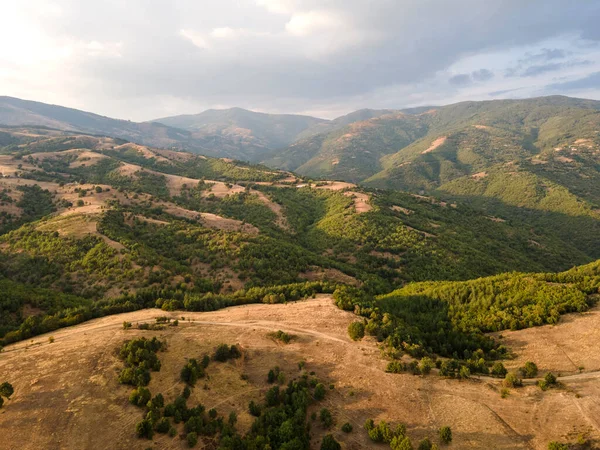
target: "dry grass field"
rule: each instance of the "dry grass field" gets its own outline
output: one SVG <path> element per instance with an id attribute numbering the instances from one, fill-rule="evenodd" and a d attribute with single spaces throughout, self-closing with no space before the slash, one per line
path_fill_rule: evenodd
<path id="1" fill-rule="evenodd" d="M 0 449 L 105 449 L 186 448 L 183 440 L 156 434 L 154 444 L 135 438 L 134 426 L 142 417 L 142 411 L 128 403 L 129 387 L 118 384 L 117 377 L 122 364 L 115 351 L 125 340 L 141 336 L 156 336 L 167 341 L 168 350 L 159 354 L 163 370 L 153 373 L 149 388 L 153 394 L 161 392 L 169 402 L 183 389 L 178 375 L 187 358 L 200 358 L 221 343 L 240 344 L 244 358 L 226 363 L 211 362 L 207 371 L 209 378 L 200 381 L 193 391 L 190 404 L 200 402 L 226 416 L 233 410 L 238 414 L 238 429 L 243 432 L 253 421 L 246 408 L 250 400 L 259 400 L 268 387 L 265 374 L 276 365 L 282 368 L 288 380 L 299 375 L 298 364 L 301 360 L 327 386 L 332 386 L 324 400 L 311 407 L 314 411 L 326 406 L 332 411 L 336 422 L 332 430 L 345 449 L 382 448 L 369 441 L 362 425 L 367 418 L 406 424 L 413 443 L 427 436 L 437 439 L 436 430 L 443 425 L 450 425 L 454 433 L 453 449 L 545 449 L 550 440 L 574 441 L 580 433 L 591 439 L 599 439 L 600 389 L 595 373 L 590 372 L 562 379 L 563 387 L 543 392 L 532 384 L 512 391 L 504 400 L 500 395 L 500 382 L 493 379 L 460 381 L 443 379 L 434 374 L 423 376 L 384 373 L 386 364 L 375 341 L 367 339 L 357 343 L 347 338 L 346 327 L 356 316 L 335 308 L 329 296 L 322 295 L 315 299 L 289 304 L 240 306 L 209 313 L 165 312 L 153 309 L 106 317 L 55 332 L 53 344 L 47 335 L 8 346 L 0 356 L 0 380 L 8 380 L 14 385 L 15 395 L 0 411 Z M 567 359 L 588 364 L 590 369 L 596 369 L 591 350 L 600 324 L 600 310 L 586 314 L 568 317 L 560 325 L 504 334 L 503 340 L 517 352 L 516 365 L 527 359 L 535 359 L 542 370 L 561 371 L 566 364 L 557 351 L 560 346 L 568 353 Z M 180 318 L 179 326 L 156 331 L 136 330 L 136 322 L 153 322 L 156 316 Z M 267 333 L 282 330 L 295 336 L 289 345 L 285 345 L 270 338 Z M 312 448 L 318 448 L 324 431 L 316 421 L 312 427 Z M 339 429 L 345 421 L 354 424 L 354 432 L 343 434 Z M 123 330 L 122 321 L 132 321 L 134 329 Z"/>

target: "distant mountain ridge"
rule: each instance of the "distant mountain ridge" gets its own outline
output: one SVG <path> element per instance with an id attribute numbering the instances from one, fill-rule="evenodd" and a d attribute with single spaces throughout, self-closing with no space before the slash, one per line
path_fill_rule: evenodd
<path id="1" fill-rule="evenodd" d="M 319 125 L 329 123 L 329 121 L 308 116 L 287 114 L 270 114 L 251 111 L 240 108 L 230 108 L 221 110 L 211 109 L 198 114 L 173 116 L 157 119 L 153 122 L 185 130 L 191 133 L 191 137 L 216 156 L 225 156 L 254 161 L 262 159 L 264 155 L 274 149 L 285 147 L 291 144 L 305 131 Z"/>

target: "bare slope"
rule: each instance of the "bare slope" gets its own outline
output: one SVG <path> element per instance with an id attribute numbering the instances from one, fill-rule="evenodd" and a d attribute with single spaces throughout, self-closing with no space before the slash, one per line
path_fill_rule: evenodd
<path id="1" fill-rule="evenodd" d="M 572 441 L 581 433 L 592 439 L 600 437 L 597 415 L 600 392 L 594 372 L 563 379 L 564 389 L 543 392 L 531 385 L 515 391 L 506 399 L 499 398 L 499 381 L 460 381 L 443 379 L 433 374 L 425 377 L 384 373 L 385 363 L 373 341 L 351 342 L 346 335 L 346 327 L 355 316 L 335 308 L 328 296 L 321 296 L 314 300 L 283 305 L 249 305 L 208 313 L 167 313 L 157 310 L 147 310 L 107 317 L 54 333 L 55 343 L 48 343 L 48 335 L 8 346 L 0 356 L 0 379 L 8 378 L 15 386 L 15 395 L 0 411 L 1 449 L 62 448 L 66 449 L 147 448 L 150 442 L 135 438 L 134 424 L 141 419 L 141 411 L 127 402 L 129 388 L 118 384 L 117 371 L 122 365 L 114 351 L 124 340 L 139 336 L 157 336 L 168 341 L 168 351 L 159 354 L 163 369 L 153 375 L 149 389 L 154 393 L 161 392 L 169 402 L 184 388 L 178 374 L 186 359 L 210 352 L 220 343 L 239 343 L 245 356 L 233 363 L 210 363 L 206 391 L 201 384 L 193 390 L 192 402 L 200 402 L 224 415 L 235 410 L 238 414 L 238 430 L 247 430 L 252 420 L 247 411 L 248 401 L 258 400 L 267 388 L 266 371 L 278 364 L 290 379 L 299 375 L 297 363 L 305 359 L 307 369 L 335 388 L 328 391 L 324 403 L 332 412 L 336 422 L 332 433 L 350 449 L 374 448 L 361 426 L 367 418 L 406 424 L 413 443 L 426 436 L 435 439 L 437 429 L 443 425 L 451 425 L 454 437 L 452 449 L 545 449 L 549 440 Z M 563 333 L 567 340 L 587 346 L 595 344 L 594 335 L 585 331 L 600 327 L 598 311 L 574 317 L 552 328 L 554 333 Z M 150 321 L 165 314 L 173 318 L 185 316 L 178 327 L 169 327 L 161 331 L 122 330 L 122 321 Z M 560 370 L 561 360 L 543 356 L 554 353 L 555 344 L 549 344 L 537 354 L 541 370 Z M 525 330 L 510 334 L 506 342 L 537 346 L 542 337 Z M 186 448 L 183 440 L 156 435 L 155 444 L 161 448 Z M 274 342 L 267 333 L 281 329 L 296 336 L 289 345 Z M 321 436 L 326 432 L 317 422 L 312 424 L 312 448 L 319 448 Z M 353 423 L 355 431 L 347 435 L 338 430 L 344 422 Z M 573 348 L 569 356 L 576 359 L 584 355 Z"/>

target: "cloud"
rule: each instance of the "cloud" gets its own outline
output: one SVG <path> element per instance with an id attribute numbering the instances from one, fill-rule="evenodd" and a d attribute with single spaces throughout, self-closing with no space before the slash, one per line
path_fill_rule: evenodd
<path id="1" fill-rule="evenodd" d="M 595 72 L 593 73 L 581 78 L 569 81 L 561 82 L 552 84 L 547 86 L 547 90 L 551 91 L 562 92 L 573 91 L 577 91 L 589 89 L 595 89 L 597 90 L 600 86 L 600 72 Z"/>
<path id="2" fill-rule="evenodd" d="M 468 74 L 458 74 L 454 76 L 453 76 L 449 79 L 449 83 L 456 86 L 461 86 L 469 84 L 472 82 L 471 76 Z"/>
<path id="3" fill-rule="evenodd" d="M 339 29 L 343 28 L 343 23 L 341 19 L 333 13 L 325 11 L 318 11 L 314 10 L 303 13 L 294 14 L 284 28 L 291 34 L 297 36 L 305 36 L 317 32 L 325 30 Z"/>
<path id="4" fill-rule="evenodd" d="M 472 72 L 472 76 L 474 80 L 481 82 L 487 81 L 492 79 L 494 77 L 494 73 L 491 71 L 487 69 L 481 69 L 476 71 Z"/>
<path id="5" fill-rule="evenodd" d="M 595 18 L 600 17 L 600 1 L 569 4 L 561 0 L 499 0 L 491 3 L 478 0 L 373 0 L 216 0 L 167 2 L 158 0 L 104 0 L 100 3 L 77 0 L 21 0 L 3 5 L 0 21 L 0 40 L 11 43 L 0 47 L 0 83 L 2 93 L 92 110 L 108 115 L 137 119 L 150 119 L 182 107 L 181 113 L 193 113 L 212 106 L 237 106 L 265 110 L 292 112 L 314 110 L 334 113 L 356 107 L 399 107 L 420 102 L 430 103 L 489 96 L 488 92 L 516 89 L 515 83 L 527 83 L 526 93 L 541 91 L 557 77 L 581 78 L 600 69 L 599 31 Z M 569 61 L 591 61 L 586 65 L 568 65 Z M 513 77 L 498 76 L 513 72 Z"/>

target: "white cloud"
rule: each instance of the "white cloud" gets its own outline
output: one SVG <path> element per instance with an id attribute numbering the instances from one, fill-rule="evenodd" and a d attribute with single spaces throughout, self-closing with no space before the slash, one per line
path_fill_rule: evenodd
<path id="1" fill-rule="evenodd" d="M 205 37 L 198 33 L 191 30 L 181 29 L 179 32 L 180 35 L 187 39 L 191 42 L 197 47 L 203 49 L 209 49 L 210 46 Z"/>
<path id="2" fill-rule="evenodd" d="M 289 0 L 256 0 L 256 3 L 260 6 L 264 7 L 268 11 L 272 13 L 279 14 L 289 14 L 293 11 L 294 7 L 293 1 Z"/>
<path id="3" fill-rule="evenodd" d="M 296 36 L 306 36 L 315 33 L 333 31 L 338 31 L 344 27 L 344 23 L 340 16 L 331 11 L 315 10 L 293 14 L 291 18 L 285 27 L 287 32 Z"/>

